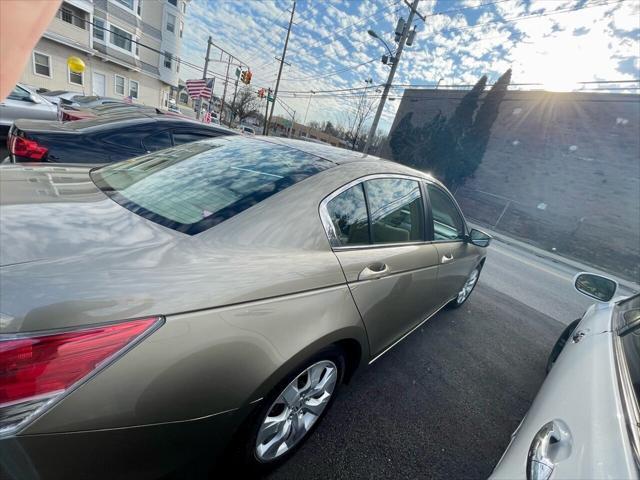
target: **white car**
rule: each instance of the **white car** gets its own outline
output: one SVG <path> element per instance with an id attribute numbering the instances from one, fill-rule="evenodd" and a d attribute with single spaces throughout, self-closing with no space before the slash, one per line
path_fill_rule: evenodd
<path id="1" fill-rule="evenodd" d="M 239 127 L 239 131 L 244 135 L 253 136 L 255 135 L 255 131 L 254 128 L 251 127 L 246 125 L 240 125 Z"/>
<path id="2" fill-rule="evenodd" d="M 549 373 L 529 411 L 512 436 L 510 443 L 491 475 L 491 479 L 559 480 L 564 479 L 620 479 L 639 478 L 640 416 L 638 401 L 640 394 L 640 293 L 630 297 L 613 299 L 618 283 L 605 277 L 589 273 L 579 273 L 573 281 L 578 291 L 599 301 L 588 309 L 584 316 L 567 327 L 552 350 L 548 366 Z"/>

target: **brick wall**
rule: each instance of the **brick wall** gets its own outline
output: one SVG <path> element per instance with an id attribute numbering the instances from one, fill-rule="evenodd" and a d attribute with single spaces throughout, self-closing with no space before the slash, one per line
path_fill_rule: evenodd
<path id="1" fill-rule="evenodd" d="M 562 93 L 510 91 L 504 100 L 482 163 L 476 172 L 456 193 L 466 216 L 501 231 L 636 281 L 640 280 L 640 95 L 584 93 Z M 404 96 L 392 129 L 408 111 L 414 111 L 413 120 L 416 125 L 430 119 L 441 109 L 446 115 L 452 112 L 465 91 L 430 90 L 407 90 Z M 392 156 L 388 144 L 383 147 L 382 154 L 388 158 Z"/>

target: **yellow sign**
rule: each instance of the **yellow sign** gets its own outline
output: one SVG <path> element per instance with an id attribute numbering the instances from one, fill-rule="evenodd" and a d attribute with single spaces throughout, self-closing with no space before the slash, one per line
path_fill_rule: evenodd
<path id="1" fill-rule="evenodd" d="M 78 57 L 74 56 L 72 56 L 67 59 L 67 63 L 70 70 L 75 73 L 80 73 L 84 72 L 85 68 L 86 68 L 84 63 L 83 60 Z"/>

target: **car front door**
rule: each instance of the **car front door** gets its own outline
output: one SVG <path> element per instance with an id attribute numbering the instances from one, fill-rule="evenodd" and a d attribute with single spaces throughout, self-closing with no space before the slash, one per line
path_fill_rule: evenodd
<path id="1" fill-rule="evenodd" d="M 456 297 L 473 269 L 480 261 L 479 249 L 465 240 L 466 228 L 464 220 L 453 198 L 441 188 L 428 182 L 426 188 L 429 200 L 432 221 L 431 225 L 435 247 L 437 248 L 439 263 L 437 289 L 440 302 L 446 302 Z"/>
<path id="2" fill-rule="evenodd" d="M 369 339 L 372 355 L 378 355 L 438 309 L 437 299 L 433 295 L 437 276 L 438 252 L 432 243 L 425 241 L 425 204 L 420 180 L 409 177 L 384 175 L 347 185 L 324 200 L 320 210 L 334 251 L 340 262 L 354 299 L 363 319 Z"/>

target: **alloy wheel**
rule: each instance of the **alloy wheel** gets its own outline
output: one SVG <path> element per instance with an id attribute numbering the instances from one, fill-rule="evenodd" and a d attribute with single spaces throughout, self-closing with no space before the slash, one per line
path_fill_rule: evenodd
<path id="1" fill-rule="evenodd" d="M 259 428 L 256 441 L 255 454 L 260 461 L 267 462 L 273 460 L 289 451 L 303 439 L 325 410 L 335 389 L 338 377 L 338 368 L 334 362 L 327 360 L 322 360 L 308 367 L 286 386 L 270 407 Z"/>
<path id="2" fill-rule="evenodd" d="M 457 303 L 461 304 L 467 299 L 474 287 L 478 279 L 479 273 L 477 268 L 473 270 L 460 291 L 459 292 L 457 298 Z"/>

